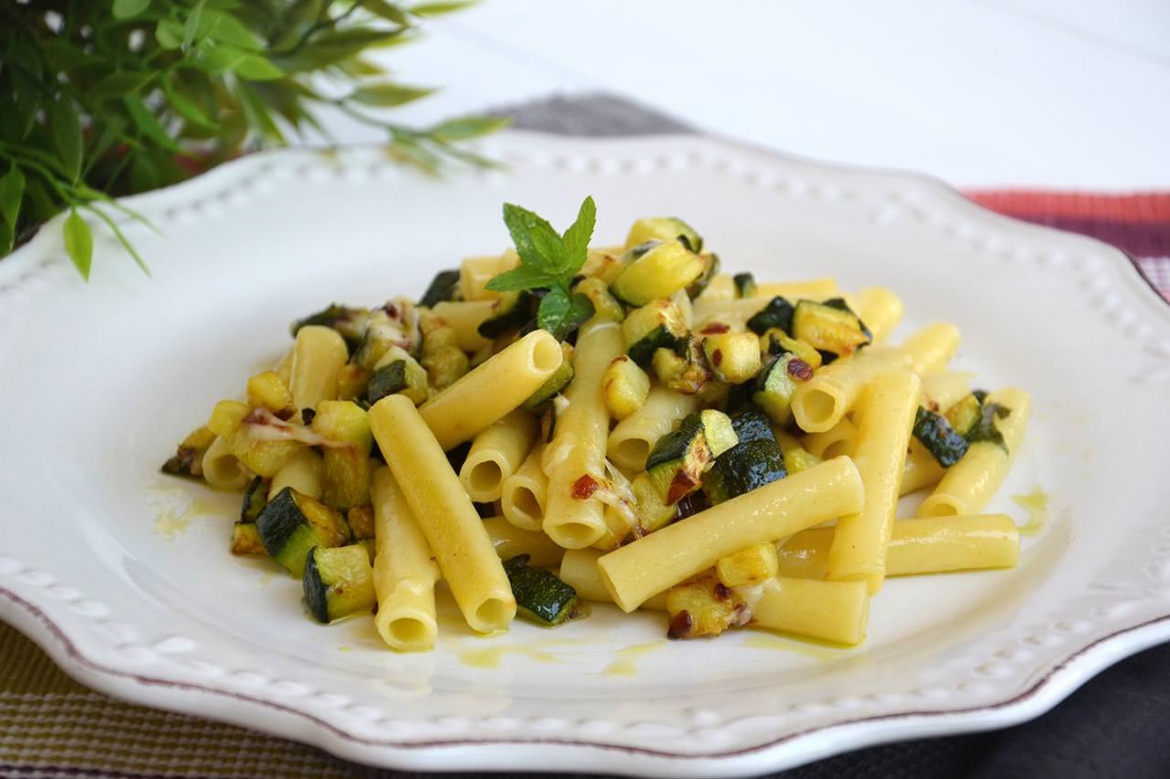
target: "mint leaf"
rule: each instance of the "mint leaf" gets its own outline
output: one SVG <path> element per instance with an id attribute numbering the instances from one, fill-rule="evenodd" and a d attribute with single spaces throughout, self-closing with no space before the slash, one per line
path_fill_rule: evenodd
<path id="1" fill-rule="evenodd" d="M 550 268 L 558 258 L 546 256 L 534 237 L 534 233 L 539 233 L 546 238 L 540 243 L 547 244 L 547 235 L 557 236 L 556 232 L 548 222 L 533 212 L 510 203 L 505 203 L 503 207 L 503 218 L 523 264 L 529 264 L 535 267 Z"/>
<path id="2" fill-rule="evenodd" d="M 501 292 L 536 289 L 554 286 L 559 283 L 559 275 L 542 268 L 526 264 L 501 273 L 489 280 L 486 286 L 489 290 Z"/>
<path id="3" fill-rule="evenodd" d="M 575 275 L 580 269 L 588 257 L 588 247 L 592 237 L 596 222 L 596 207 L 591 195 L 582 202 L 576 221 L 565 231 L 563 239 L 565 266 L 563 270 L 571 275 Z"/>
<path id="4" fill-rule="evenodd" d="M 580 326 L 594 314 L 593 303 L 583 294 L 572 294 L 560 287 L 553 287 L 542 299 L 538 312 L 537 322 L 539 327 L 546 330 L 559 340 L 563 339 Z"/>
<path id="5" fill-rule="evenodd" d="M 1007 418 L 1011 413 L 1011 409 L 994 402 L 986 404 L 982 407 L 981 418 L 967 436 L 967 440 L 972 444 L 981 441 L 987 441 L 999 446 L 1006 454 L 1008 450 L 1002 434 L 995 423 L 996 419 Z"/>

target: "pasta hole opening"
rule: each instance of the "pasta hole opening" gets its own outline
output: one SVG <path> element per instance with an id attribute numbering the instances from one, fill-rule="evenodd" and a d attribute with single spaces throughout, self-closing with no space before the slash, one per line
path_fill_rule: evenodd
<path id="1" fill-rule="evenodd" d="M 946 496 L 930 496 L 923 503 L 918 513 L 920 517 L 948 517 L 960 515 L 959 506 L 952 500 Z"/>
<path id="2" fill-rule="evenodd" d="M 567 549 L 577 549 L 589 546 L 596 542 L 604 533 L 604 528 L 581 522 L 565 522 L 551 526 L 546 526 L 545 531 L 557 544 Z"/>
<path id="3" fill-rule="evenodd" d="M 631 438 L 619 442 L 613 449 L 612 458 L 617 464 L 629 469 L 643 469 L 651 450 L 650 443 L 644 439 L 636 438 Z"/>
<path id="4" fill-rule="evenodd" d="M 838 404 L 837 398 L 832 394 L 823 390 L 813 389 L 793 401 L 793 411 L 802 427 L 812 432 L 827 429 L 833 422 L 837 412 Z"/>
<path id="5" fill-rule="evenodd" d="M 541 373 L 551 373 L 559 368 L 564 359 L 564 354 L 559 344 L 555 339 L 550 337 L 546 339 L 539 339 L 534 341 L 530 355 L 530 364 L 537 371 Z"/>
<path id="6" fill-rule="evenodd" d="M 389 630 L 391 635 L 402 646 L 425 646 L 434 641 L 434 632 L 428 623 L 418 618 L 400 618 L 391 623 Z"/>
<path id="7" fill-rule="evenodd" d="M 853 450 L 850 439 L 842 439 L 832 442 L 826 446 L 820 457 L 824 460 L 828 460 L 840 456 L 852 456 Z"/>
<path id="8" fill-rule="evenodd" d="M 474 628 L 482 632 L 491 632 L 505 628 L 514 616 L 516 607 L 514 601 L 497 598 L 488 598 L 475 610 L 475 618 L 476 624 Z"/>
<path id="9" fill-rule="evenodd" d="M 513 507 L 518 513 L 522 514 L 525 519 L 537 521 L 543 518 L 543 508 L 534 491 L 526 487 L 517 487 L 513 496 Z"/>
<path id="10" fill-rule="evenodd" d="M 499 463 L 493 460 L 484 460 L 473 464 L 468 473 L 467 484 L 468 491 L 472 498 L 480 502 L 488 502 L 499 498 L 502 483 L 505 477 L 503 470 Z"/>

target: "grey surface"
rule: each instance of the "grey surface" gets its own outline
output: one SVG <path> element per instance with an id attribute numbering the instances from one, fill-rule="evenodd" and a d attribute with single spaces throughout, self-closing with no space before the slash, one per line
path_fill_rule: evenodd
<path id="1" fill-rule="evenodd" d="M 642 135 L 687 134 L 696 131 L 677 119 L 614 95 L 594 93 L 571 96 L 558 96 L 517 106 L 497 109 L 493 114 L 512 117 L 514 128 L 575 137 L 626 137 Z"/>

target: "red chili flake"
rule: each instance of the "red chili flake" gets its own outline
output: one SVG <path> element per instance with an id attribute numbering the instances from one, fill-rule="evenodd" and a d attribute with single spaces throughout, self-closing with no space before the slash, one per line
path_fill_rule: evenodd
<path id="1" fill-rule="evenodd" d="M 571 496 L 577 500 L 583 500 L 587 499 L 600 487 L 600 483 L 589 474 L 585 474 L 576 480 L 571 487 Z"/>
<path id="2" fill-rule="evenodd" d="M 674 504 L 698 485 L 697 481 L 684 471 L 680 470 L 673 479 L 668 490 L 666 501 L 669 504 Z"/>
<path id="3" fill-rule="evenodd" d="M 701 335 L 710 335 L 727 333 L 731 329 L 729 325 L 719 322 L 711 322 L 704 325 L 700 331 Z"/>
<path id="4" fill-rule="evenodd" d="M 798 358 L 793 358 L 788 363 L 787 368 L 787 372 L 795 378 L 801 381 L 809 381 L 813 376 L 813 369 L 810 364 Z"/>
<path id="5" fill-rule="evenodd" d="M 398 318 L 399 314 L 397 306 L 392 302 L 388 302 L 384 305 L 383 309 L 387 315 L 391 318 Z"/>
<path id="6" fill-rule="evenodd" d="M 693 628 L 693 619 L 688 611 L 682 610 L 671 619 L 668 631 L 668 638 L 673 639 L 682 639 L 689 636 Z"/>
<path id="7" fill-rule="evenodd" d="M 716 367 L 718 367 L 721 365 L 723 357 L 721 349 L 715 349 L 712 354 L 711 357 L 712 364 Z"/>

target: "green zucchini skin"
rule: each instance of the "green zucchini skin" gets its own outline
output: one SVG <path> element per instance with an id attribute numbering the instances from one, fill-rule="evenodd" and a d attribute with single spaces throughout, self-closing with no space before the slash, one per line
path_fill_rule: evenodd
<path id="1" fill-rule="evenodd" d="M 919 440 L 941 466 L 948 468 L 960 460 L 969 448 L 969 441 L 954 430 L 945 417 L 920 406 L 917 411 L 912 431 L 913 436 Z"/>
<path id="2" fill-rule="evenodd" d="M 456 299 L 458 292 L 458 286 L 461 275 L 459 269 L 446 269 L 438 272 L 430 283 L 419 301 L 419 306 L 432 307 L 440 302 L 451 301 Z"/>
<path id="3" fill-rule="evenodd" d="M 537 414 L 542 413 L 554 396 L 561 392 L 572 380 L 575 374 L 570 354 L 566 352 L 565 358 L 561 364 L 537 390 L 522 404 L 524 409 Z"/>
<path id="4" fill-rule="evenodd" d="M 575 589 L 549 571 L 528 565 L 530 555 L 522 554 L 504 561 L 503 565 L 516 601 L 518 614 L 538 624 L 551 627 L 561 624 L 572 617 L 578 606 L 578 597 Z"/>
<path id="5" fill-rule="evenodd" d="M 787 477 L 787 472 L 782 451 L 773 434 L 768 416 L 756 406 L 749 404 L 742 407 L 731 415 L 732 426 L 738 437 L 739 443 L 717 457 L 703 481 L 703 492 L 711 504 L 716 504 L 745 493 L 769 483 Z"/>
<path id="6" fill-rule="evenodd" d="M 397 359 L 375 370 L 369 381 L 366 392 L 366 403 L 370 406 L 386 396 L 398 393 L 406 394 L 417 405 L 425 401 L 427 396 L 427 376 L 425 370 L 405 354 L 402 359 Z"/>
<path id="7" fill-rule="evenodd" d="M 289 330 L 294 338 L 302 327 L 316 325 L 332 328 L 340 334 L 345 342 L 352 356 L 362 341 L 366 320 L 371 310 L 365 308 L 349 307 L 337 304 L 332 304 L 326 308 L 292 323 Z"/>
<path id="8" fill-rule="evenodd" d="M 792 303 L 782 296 L 775 296 L 762 309 L 747 320 L 746 325 L 753 332 L 760 336 L 772 328 L 777 328 L 791 335 L 792 331 L 792 324 L 795 307 Z"/>
<path id="9" fill-rule="evenodd" d="M 686 295 L 692 299 L 696 298 L 704 291 L 719 272 L 721 268 L 720 258 L 715 253 L 701 253 L 700 257 L 704 262 L 704 269 L 697 279 L 686 288 Z M 700 250 L 692 248 L 692 252 Z"/>
<path id="10" fill-rule="evenodd" d="M 539 301 L 531 292 L 524 291 L 503 293 L 492 310 L 492 314 L 478 326 L 478 332 L 483 338 L 494 339 L 525 326 L 534 318 Z"/>
<path id="11" fill-rule="evenodd" d="M 302 585 L 305 601 L 312 616 L 318 621 L 326 624 L 348 616 L 371 611 L 376 601 L 368 549 L 363 545 L 357 544 L 336 548 L 313 547 L 307 557 L 302 577 Z"/>
<path id="12" fill-rule="evenodd" d="M 313 498 L 287 486 L 269 501 L 255 523 L 266 550 L 275 560 L 296 576 L 302 576 L 309 552 L 315 546 L 333 547 L 342 545 L 349 540 L 349 532 L 340 513 Z"/>
<path id="13" fill-rule="evenodd" d="M 647 459 L 646 468 L 648 476 L 667 505 L 672 505 L 699 488 L 716 457 L 734 447 L 737 441 L 732 423 L 724 413 L 712 410 L 692 413 L 682 420 L 678 429 L 663 436 L 657 443 Z"/>
<path id="14" fill-rule="evenodd" d="M 802 299 L 797 302 L 793 310 L 790 335 L 809 344 L 821 352 L 827 362 L 840 357 L 847 356 L 872 341 L 872 335 L 861 320 L 848 306 L 843 299 L 833 299 L 823 302 Z"/>
<path id="15" fill-rule="evenodd" d="M 681 312 L 675 303 L 665 300 L 657 300 L 629 312 L 622 325 L 628 356 L 643 369 L 649 369 L 657 349 L 664 348 L 682 357 L 686 357 L 690 343 L 690 333 L 686 326 Z"/>
<path id="16" fill-rule="evenodd" d="M 733 281 L 737 297 L 742 298 L 748 298 L 754 296 L 758 289 L 756 280 L 753 273 L 748 272 L 733 275 Z"/>
<path id="17" fill-rule="evenodd" d="M 791 418 L 791 401 L 797 387 L 810 379 L 813 374 L 813 369 L 809 364 L 791 352 L 784 352 L 766 364 L 755 381 L 752 399 L 777 425 L 786 425 Z"/>
<path id="18" fill-rule="evenodd" d="M 239 521 L 243 523 L 254 523 L 267 504 L 268 481 L 257 475 L 249 484 L 244 493 Z"/>

